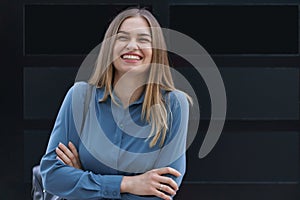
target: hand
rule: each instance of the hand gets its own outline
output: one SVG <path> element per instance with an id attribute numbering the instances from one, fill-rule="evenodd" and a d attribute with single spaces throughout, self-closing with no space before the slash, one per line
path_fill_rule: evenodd
<path id="1" fill-rule="evenodd" d="M 172 200 L 171 196 L 175 195 L 178 188 L 177 183 L 172 179 L 163 175 L 165 174 L 169 174 L 173 175 L 177 177 L 181 175 L 178 171 L 170 167 L 163 167 L 165 168 L 155 169 L 151 170 L 143 174 L 134 176 L 124 176 L 122 181 L 121 184 L 121 192 L 125 194 L 125 192 L 137 195 L 152 195 L 156 196 L 165 200 Z"/>
<path id="2" fill-rule="evenodd" d="M 75 168 L 80 169 L 82 168 L 78 153 L 76 148 L 71 141 L 70 143 L 69 141 L 68 146 L 70 148 L 67 148 L 64 144 L 60 143 L 59 144 L 57 148 L 56 147 L 56 151 L 57 157 L 56 158 L 60 160 L 64 163 Z"/>

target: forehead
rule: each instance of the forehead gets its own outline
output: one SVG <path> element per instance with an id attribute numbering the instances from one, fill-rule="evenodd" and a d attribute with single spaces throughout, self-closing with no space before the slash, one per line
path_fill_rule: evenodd
<path id="1" fill-rule="evenodd" d="M 119 31 L 124 31 L 130 33 L 146 33 L 150 34 L 150 30 L 148 22 L 143 17 L 137 16 L 135 17 L 131 17 L 124 20 L 121 25 L 119 29 Z"/>

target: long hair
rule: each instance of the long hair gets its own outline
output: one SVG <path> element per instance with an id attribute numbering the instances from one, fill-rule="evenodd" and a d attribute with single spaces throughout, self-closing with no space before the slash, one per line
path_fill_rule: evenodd
<path id="1" fill-rule="evenodd" d="M 148 23 L 151 31 L 152 39 L 152 47 L 156 47 L 152 51 L 152 58 L 149 70 L 149 74 L 147 83 L 145 87 L 145 95 L 141 113 L 142 119 L 147 121 L 151 126 L 151 130 L 148 139 L 154 136 L 150 142 L 149 146 L 152 147 L 157 144 L 157 143 L 160 138 L 160 146 L 162 146 L 165 140 L 168 128 L 168 115 L 166 106 L 162 94 L 162 90 L 169 92 L 175 90 L 173 81 L 169 65 L 168 57 L 166 49 L 166 45 L 161 27 L 153 15 L 145 9 L 130 8 L 119 13 L 110 24 L 105 34 L 96 63 L 95 69 L 89 81 L 89 83 L 101 88 L 105 87 L 104 96 L 101 101 L 105 101 L 109 94 L 113 101 L 112 88 L 114 72 L 114 68 L 112 63 L 113 59 L 113 49 L 115 41 L 115 37 L 121 25 L 125 19 L 138 16 L 143 17 Z"/>

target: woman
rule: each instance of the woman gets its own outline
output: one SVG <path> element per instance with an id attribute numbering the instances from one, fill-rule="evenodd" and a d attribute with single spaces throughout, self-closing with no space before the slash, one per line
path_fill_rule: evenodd
<path id="1" fill-rule="evenodd" d="M 175 89 L 170 71 L 165 43 L 162 31 L 157 21 L 149 11 L 142 9 L 127 9 L 119 14 L 111 23 L 106 32 L 99 54 L 94 72 L 89 81 L 92 86 L 92 93 L 87 114 L 82 131 L 77 127 L 81 120 L 76 120 L 83 109 L 76 109 L 80 103 L 74 106 L 74 102 L 83 97 L 88 87 L 87 83 L 76 83 L 68 92 L 58 114 L 48 145 L 46 152 L 41 161 L 41 170 L 44 186 L 47 191 L 67 199 L 172 199 L 181 184 L 186 165 L 185 160 L 185 148 L 188 119 L 188 96 L 184 93 Z"/>

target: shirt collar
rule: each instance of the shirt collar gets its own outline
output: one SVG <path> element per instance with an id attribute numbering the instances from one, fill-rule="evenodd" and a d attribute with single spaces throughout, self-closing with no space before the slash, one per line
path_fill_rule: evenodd
<path id="1" fill-rule="evenodd" d="M 96 87 L 96 91 L 98 91 L 96 93 L 99 104 L 101 101 L 101 99 L 103 99 L 105 92 L 105 87 L 99 88 L 100 87 Z"/>
<path id="2" fill-rule="evenodd" d="M 97 88 L 98 91 L 97 96 L 98 102 L 101 103 L 101 101 L 99 100 L 103 99 L 105 92 L 105 87 L 101 87 L 103 88 Z M 141 104 L 143 103 L 145 96 L 145 92 L 143 92 L 141 96 L 134 102 L 129 105 Z M 117 103 L 121 104 L 121 102 L 119 98 L 114 93 L 112 94 L 117 102 Z M 110 98 L 110 94 L 108 94 L 109 96 Z"/>
<path id="3" fill-rule="evenodd" d="M 131 103 L 131 105 L 138 104 L 142 104 L 144 100 L 145 94 L 145 92 L 142 93 L 142 94 L 135 102 Z"/>

